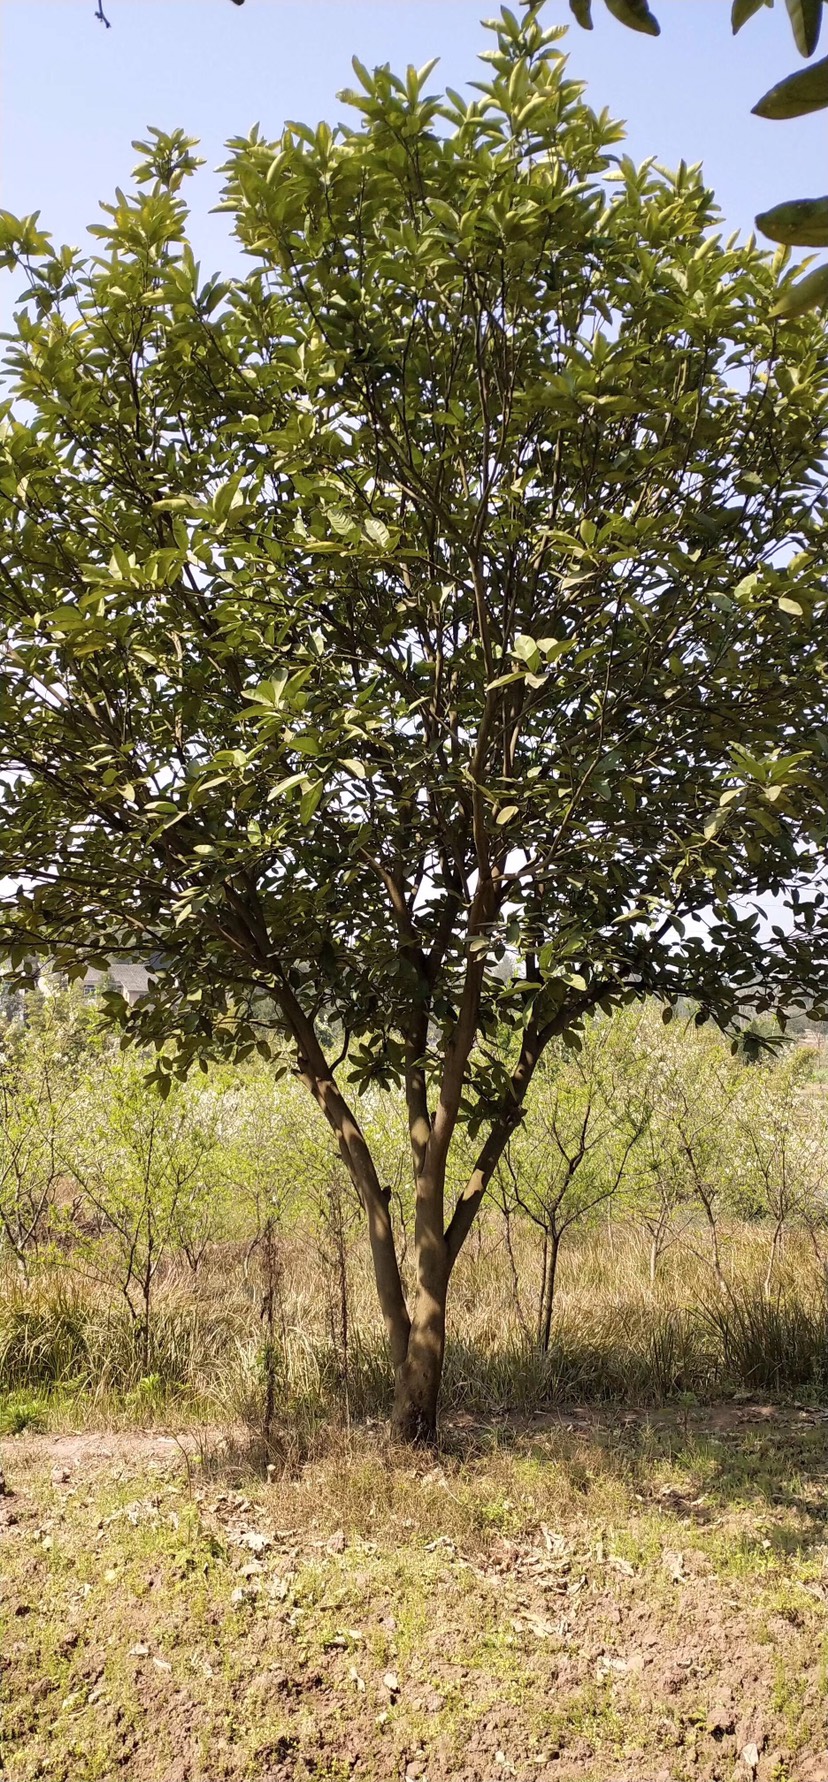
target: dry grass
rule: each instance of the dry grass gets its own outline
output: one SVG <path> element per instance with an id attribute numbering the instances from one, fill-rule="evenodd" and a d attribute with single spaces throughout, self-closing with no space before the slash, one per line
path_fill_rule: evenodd
<path id="1" fill-rule="evenodd" d="M 789 1242 L 771 1298 L 762 1295 L 767 1235 L 746 1225 L 724 1233 L 728 1272 L 722 1293 L 696 1245 L 672 1250 L 653 1289 L 644 1248 L 630 1230 L 595 1234 L 564 1257 L 551 1353 L 542 1357 L 530 1338 L 538 1258 L 519 1234 L 516 1278 L 494 1217 L 476 1235 L 456 1272 L 440 1458 L 396 1452 L 385 1442 L 388 1372 L 370 1275 L 361 1247 L 348 1252 L 349 1345 L 343 1353 L 339 1289 L 307 1233 L 291 1230 L 280 1244 L 271 1338 L 275 1415 L 268 1441 L 262 1438 L 266 1355 L 261 1258 L 229 1244 L 210 1253 L 195 1278 L 176 1260 L 158 1283 L 149 1377 L 124 1303 L 78 1275 L 71 1257 L 44 1267 L 27 1291 L 7 1279 L 0 1306 L 0 1430 L 9 1495 L 0 1501 L 0 1773 L 11 1782 L 236 1782 L 625 1782 L 815 1781 L 827 1773 L 828 1559 L 823 1415 L 732 1404 L 734 1392 L 821 1395 L 827 1337 L 822 1282 L 804 1245 Z M 547 1408 L 556 1400 L 593 1400 L 593 1409 L 557 1416 Z M 758 1767 L 746 1767 L 740 1752 L 756 1745 Z"/>
<path id="2" fill-rule="evenodd" d="M 828 1391 L 828 1313 L 823 1282 L 802 1239 L 790 1238 L 770 1297 L 762 1291 L 768 1236 L 759 1226 L 733 1227 L 724 1233 L 727 1291 L 719 1289 L 700 1248 L 687 1242 L 668 1251 L 655 1287 L 650 1286 L 645 1247 L 629 1229 L 595 1233 L 563 1254 L 550 1352 L 542 1355 L 532 1337 L 538 1261 L 527 1234 L 517 1233 L 516 1276 L 493 1214 L 472 1238 L 453 1279 L 443 1408 L 480 1417 L 537 1410 L 562 1399 L 643 1403 L 716 1398 L 738 1390 L 822 1395 Z M 68 1413 L 73 1420 L 142 1422 L 193 1415 L 262 1424 L 266 1366 L 271 1370 L 280 1436 L 311 1447 L 320 1428 L 333 1421 L 383 1417 L 388 1407 L 389 1377 L 374 1290 L 364 1249 L 354 1242 L 347 1259 L 348 1341 L 344 1347 L 338 1315 L 341 1283 L 331 1279 L 309 1234 L 297 1228 L 280 1239 L 272 1345 L 264 1343 L 261 1262 L 242 1245 L 220 1245 L 206 1256 L 195 1278 L 183 1263 L 173 1260 L 158 1283 L 153 1308 L 152 1367 L 147 1375 L 124 1301 L 78 1275 L 70 1257 L 44 1264 L 27 1290 L 7 1276 L 0 1294 L 0 1387 L 12 1425 Z"/>
<path id="3" fill-rule="evenodd" d="M 314 1461 L 265 1481 L 224 1444 L 190 1445 L 187 1462 L 154 1437 L 26 1437 L 6 1442 L 3 1460 L 12 1496 L 0 1500 L 0 1634 L 4 1673 L 0 1704 L 0 1759 L 7 1782 L 105 1782 L 118 1773 L 138 1782 L 381 1782 L 392 1776 L 414 1782 L 630 1782 L 726 1782 L 748 1772 L 739 1753 L 757 1745 L 756 1782 L 811 1782 L 828 1741 L 826 1716 L 824 1427 L 794 1411 L 770 1417 L 731 1408 L 712 1416 L 693 1410 L 621 1421 L 599 1415 L 517 1431 L 457 1432 L 439 1464 L 392 1453 L 378 1434 L 338 1434 Z"/>

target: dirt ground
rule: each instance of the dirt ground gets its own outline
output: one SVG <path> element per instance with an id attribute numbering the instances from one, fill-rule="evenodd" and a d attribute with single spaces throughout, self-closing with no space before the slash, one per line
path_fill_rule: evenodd
<path id="1" fill-rule="evenodd" d="M 6 1490 L 0 1498 L 0 1776 L 4 1782 L 90 1782 L 125 1776 L 139 1782 L 387 1782 L 530 1782 L 828 1782 L 828 1412 L 735 1403 L 712 1411 L 610 1414 L 572 1408 L 523 1426 L 454 1424 L 438 1457 L 417 1458 L 388 1449 L 380 1429 L 340 1437 L 318 1458 L 256 1474 L 237 1434 L 142 1431 L 10 1436 L 1 1446 Z"/>

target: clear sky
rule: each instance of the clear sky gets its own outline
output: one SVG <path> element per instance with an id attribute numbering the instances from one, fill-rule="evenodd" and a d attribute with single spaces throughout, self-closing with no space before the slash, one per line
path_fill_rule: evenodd
<path id="1" fill-rule="evenodd" d="M 98 200 L 128 183 L 134 155 L 129 144 L 151 124 L 183 127 L 201 139 L 208 166 L 191 192 L 194 243 L 207 271 L 236 269 L 239 254 L 227 244 L 227 219 L 209 215 L 219 185 L 213 173 L 226 138 L 258 123 L 274 137 L 286 118 L 334 121 L 344 113 L 336 91 L 351 81 L 350 58 L 354 51 L 369 66 L 387 60 L 396 68 L 441 57 L 431 82 L 460 86 L 477 75 L 476 56 L 485 43 L 480 16 L 496 9 L 485 0 L 248 0 L 242 9 L 225 0 L 105 0 L 111 30 L 95 21 L 96 0 L 0 0 L 0 206 L 17 214 L 40 210 L 43 224 L 61 241 L 82 242 L 85 225 L 96 220 Z M 651 0 L 663 24 L 658 41 L 626 30 L 595 0 L 596 29 L 588 36 L 573 24 L 568 39 L 573 73 L 587 81 L 590 102 L 628 120 L 630 152 L 668 162 L 703 160 L 730 227 L 749 230 L 755 211 L 792 196 L 814 196 L 828 186 L 828 133 L 824 114 L 784 124 L 751 118 L 750 105 L 782 74 L 799 66 L 782 0 L 770 11 L 762 9 L 734 42 L 729 29 L 730 0 Z M 549 23 L 570 19 L 566 0 L 546 0 Z M 8 318 L 11 293 L 7 274 L 0 286 L 0 314 Z"/>

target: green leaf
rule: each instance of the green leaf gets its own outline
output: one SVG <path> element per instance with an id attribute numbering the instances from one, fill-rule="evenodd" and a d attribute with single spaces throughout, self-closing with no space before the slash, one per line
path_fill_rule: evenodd
<path id="1" fill-rule="evenodd" d="M 524 661 L 531 670 L 536 670 L 540 663 L 540 653 L 536 641 L 526 634 L 519 633 L 516 637 L 512 646 L 512 655 L 519 660 Z"/>
<path id="2" fill-rule="evenodd" d="M 300 785 L 305 784 L 307 775 L 303 772 L 288 776 L 275 785 L 268 794 L 268 802 L 283 796 Z"/>
<path id="3" fill-rule="evenodd" d="M 495 679 L 487 684 L 486 691 L 492 691 L 504 686 L 510 684 L 523 680 L 524 676 L 522 671 L 513 671 Z"/>
<path id="4" fill-rule="evenodd" d="M 788 246 L 828 246 L 828 195 L 817 198 L 784 202 L 756 216 L 756 226 L 768 238 Z"/>
<path id="5" fill-rule="evenodd" d="M 375 516 L 369 516 L 364 522 L 364 531 L 370 540 L 384 550 L 388 548 L 390 537 L 389 529 L 382 520 Z"/>
<path id="6" fill-rule="evenodd" d="M 646 0 L 605 0 L 605 4 L 614 17 L 629 28 L 653 36 L 660 36 L 660 27 L 655 17 L 650 10 Z"/>
<path id="7" fill-rule="evenodd" d="M 762 118 L 774 120 L 784 120 L 804 115 L 828 107 L 828 56 L 809 68 L 798 71 L 772 87 L 753 107 L 753 114 Z"/>
<path id="8" fill-rule="evenodd" d="M 274 711 L 280 706 L 289 678 L 288 670 L 286 669 L 271 679 L 261 681 L 249 696 L 256 706 L 262 706 Z"/>
<path id="9" fill-rule="evenodd" d="M 819 40 L 822 14 L 822 0 L 785 0 L 796 45 L 801 55 L 808 57 L 812 54 Z"/>
<path id="10" fill-rule="evenodd" d="M 773 0 L 733 0 L 731 19 L 732 28 L 734 36 L 749 19 L 764 6 L 769 6 L 773 5 Z"/>
<path id="11" fill-rule="evenodd" d="M 307 825 L 317 809 L 322 798 L 324 787 L 321 779 L 308 789 L 301 797 L 299 809 L 301 824 Z"/>
<path id="12" fill-rule="evenodd" d="M 803 617 L 803 607 L 796 601 L 789 597 L 784 596 L 779 598 L 777 603 L 779 608 L 783 611 L 797 617 Z"/>
<path id="13" fill-rule="evenodd" d="M 586 30 L 592 30 L 593 24 L 591 10 L 592 0 L 569 0 L 570 9 L 579 25 Z"/>
<path id="14" fill-rule="evenodd" d="M 786 319 L 798 317 L 813 309 L 818 308 L 828 303 L 828 263 L 820 266 L 786 290 L 771 311 L 771 316 Z"/>
<path id="15" fill-rule="evenodd" d="M 509 823 L 518 813 L 519 807 L 513 804 L 505 807 L 499 812 L 496 818 L 496 822 L 498 826 L 503 826 Z"/>

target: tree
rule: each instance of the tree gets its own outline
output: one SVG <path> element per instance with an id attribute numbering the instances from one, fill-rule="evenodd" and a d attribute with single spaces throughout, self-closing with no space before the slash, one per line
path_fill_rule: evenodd
<path id="1" fill-rule="evenodd" d="M 828 196 L 816 198 L 787 201 L 756 217 L 757 226 L 768 238 L 789 246 L 828 246 Z M 828 56 L 811 67 L 784 78 L 759 100 L 753 110 L 755 115 L 769 119 L 788 119 L 828 107 Z M 817 268 L 781 295 L 775 312 L 779 315 L 795 315 L 828 303 L 828 263 Z M 804 58 L 812 56 L 820 39 L 824 0 L 785 0 L 796 47 Z M 618 21 L 634 30 L 652 36 L 660 35 L 660 27 L 646 0 L 604 0 L 608 10 Z M 734 35 L 764 7 L 772 8 L 775 0 L 732 0 L 731 16 Z M 570 9 L 583 29 L 593 29 L 592 0 L 569 0 Z"/>
<path id="2" fill-rule="evenodd" d="M 722 1279 L 719 1263 L 719 1201 L 733 1174 L 733 1141 L 728 1116 L 730 1099 L 725 1086 L 734 1075 L 721 1034 L 697 1031 L 691 1017 L 664 1023 L 672 1011 L 651 1003 L 635 1011 L 619 1090 L 629 1117 L 640 1127 L 641 1137 L 631 1155 L 623 1199 L 634 1224 L 642 1228 L 648 1242 L 650 1284 L 654 1287 L 660 1262 L 667 1249 L 689 1233 L 701 1213 L 708 1228 L 717 1274 Z M 769 1024 L 768 1053 L 772 1050 L 773 1024 Z"/>
<path id="3" fill-rule="evenodd" d="M 816 1235 L 824 1222 L 826 1171 L 823 1096 L 822 1086 L 814 1078 L 813 1054 L 800 1045 L 772 1068 L 759 1066 L 745 1072 L 742 1090 L 734 1102 L 734 1123 L 741 1154 L 741 1211 L 767 1220 L 771 1235 L 763 1286 L 766 1298 L 770 1295 L 776 1263 L 787 1232 L 794 1226 L 807 1229 L 819 1254 Z"/>
<path id="4" fill-rule="evenodd" d="M 620 129 L 587 108 L 535 3 L 495 24 L 487 80 L 474 100 L 426 94 L 429 71 L 358 70 L 361 129 L 289 126 L 275 145 L 253 135 L 232 142 L 224 202 L 255 265 L 243 281 L 203 280 L 187 242 L 182 183 L 197 165 L 187 138 L 153 133 L 136 173 L 137 192 L 108 206 L 98 261 L 53 248 L 35 219 L 3 221 L 3 251 L 28 277 L 8 358 L 11 398 L 0 460 L 3 601 L 0 784 L 5 871 L 20 883 L 3 901 L 0 940 L 18 971 L 33 950 L 69 969 L 132 950 L 161 960 L 148 996 L 129 1010 L 108 995 L 129 1036 L 155 1046 L 158 1083 L 217 1053 L 245 1055 L 277 1031 L 334 1135 L 363 1206 L 395 1375 L 395 1428 L 412 1437 L 434 1434 L 450 1276 L 546 1046 L 598 1009 L 646 995 L 695 998 L 701 1019 L 823 994 L 826 968 L 807 940 L 822 894 L 806 895 L 826 832 L 824 647 L 812 618 L 825 596 L 826 336 L 811 316 L 778 331 L 769 320 L 781 260 L 716 236 L 717 210 L 697 171 L 666 172 L 613 157 Z M 415 1187 L 413 1304 L 402 1289 L 389 1202 L 347 1086 L 404 1084 Z M 794 927 L 766 938 L 751 899 L 790 886 Z M 463 1131 L 477 1142 L 476 1158 L 452 1211 L 444 1212 L 446 1173 Z M 488 1042 L 505 1025 L 515 1038 L 508 1065 Z"/>
<path id="5" fill-rule="evenodd" d="M 60 1136 L 68 1093 L 60 1047 L 60 1030 L 55 1022 L 47 1021 L 32 1030 L 9 1025 L 0 1045 L 0 1247 L 9 1246 L 24 1284 L 29 1284 L 32 1260 L 52 1235 L 51 1222 L 60 1176 Z"/>
<path id="6" fill-rule="evenodd" d="M 672 1025 L 659 1046 L 652 1046 L 650 1079 L 643 1097 L 648 1119 L 643 1161 L 649 1166 L 651 1196 L 655 1189 L 658 1199 L 647 1208 L 646 1177 L 641 1209 L 651 1234 L 651 1280 L 655 1275 L 657 1262 L 679 1208 L 701 1219 L 706 1232 L 710 1260 L 720 1292 L 728 1292 L 723 1263 L 721 1225 L 724 1212 L 732 1209 L 737 1198 L 739 1174 L 733 1110 L 747 1068 L 737 1058 L 738 1042 L 730 1057 L 719 1036 L 709 1030 L 698 1035 L 689 1021 Z M 666 1218 L 661 1227 L 658 1216 L 659 1202 Z M 685 1234 L 692 1228 L 687 1220 Z"/>
<path id="7" fill-rule="evenodd" d="M 629 1166 L 632 1153 L 644 1134 L 647 1116 L 632 1106 L 621 1094 L 628 1034 L 623 1024 L 597 1020 L 589 1023 L 580 1049 L 569 1054 L 561 1043 L 549 1047 L 537 1068 L 524 1127 L 508 1149 L 499 1176 L 505 1214 L 517 1207 L 543 1234 L 543 1248 L 536 1323 L 536 1339 L 544 1354 L 549 1351 L 561 1245 L 575 1226 L 581 1226 L 617 1195 Z"/>
<path id="8" fill-rule="evenodd" d="M 211 1168 L 216 1140 L 214 1116 L 181 1084 L 165 1099 L 148 1083 L 140 1058 L 106 1056 L 77 1088 L 65 1142 L 65 1167 L 97 1221 L 90 1232 L 81 1231 L 75 1236 L 91 1273 L 118 1288 L 127 1309 L 143 1374 L 148 1375 L 153 1360 L 155 1287 L 159 1271 L 173 1248 L 181 1248 L 196 1270 L 204 1234 L 204 1212 L 214 1177 Z"/>

